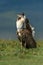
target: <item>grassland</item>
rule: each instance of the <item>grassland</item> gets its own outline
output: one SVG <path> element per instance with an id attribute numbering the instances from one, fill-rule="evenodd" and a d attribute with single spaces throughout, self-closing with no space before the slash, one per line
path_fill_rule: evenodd
<path id="1" fill-rule="evenodd" d="M 23 47 L 23 51 L 20 51 L 20 45 L 19 41 L 9 40 L 0 40 L 0 65 L 43 65 L 43 41 L 37 41 L 37 48 L 35 49 L 24 49 Z"/>

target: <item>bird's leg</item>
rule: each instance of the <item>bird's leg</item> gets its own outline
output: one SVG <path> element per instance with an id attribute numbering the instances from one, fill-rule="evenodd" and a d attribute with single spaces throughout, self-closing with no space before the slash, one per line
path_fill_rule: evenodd
<path id="1" fill-rule="evenodd" d="M 23 50 L 22 41 L 20 44 L 20 51 L 23 52 Z"/>

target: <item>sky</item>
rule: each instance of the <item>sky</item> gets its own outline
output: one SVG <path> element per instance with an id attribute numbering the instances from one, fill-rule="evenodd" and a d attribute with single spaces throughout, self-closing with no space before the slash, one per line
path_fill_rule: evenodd
<path id="1" fill-rule="evenodd" d="M 43 39 L 43 0 L 0 0 L 0 39 L 16 39 L 16 24 L 17 14 L 20 13 L 24 12 L 27 17 L 30 21 L 30 24 L 35 27 L 36 35 L 36 39 Z"/>

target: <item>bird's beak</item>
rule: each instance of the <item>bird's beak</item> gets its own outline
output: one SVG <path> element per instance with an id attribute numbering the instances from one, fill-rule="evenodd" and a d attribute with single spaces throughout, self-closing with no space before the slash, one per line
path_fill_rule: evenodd
<path id="1" fill-rule="evenodd" d="M 22 15 L 17 15 L 18 17 L 22 17 Z"/>

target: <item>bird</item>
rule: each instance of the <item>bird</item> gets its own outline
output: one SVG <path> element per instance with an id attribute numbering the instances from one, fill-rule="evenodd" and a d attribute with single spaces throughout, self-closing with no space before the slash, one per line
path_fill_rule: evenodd
<path id="1" fill-rule="evenodd" d="M 29 23 L 28 17 L 27 19 L 25 15 L 24 14 L 24 13 L 17 15 L 18 17 L 16 23 L 17 32 L 17 36 L 23 47 L 28 48 L 36 48 L 36 44 L 37 44 L 35 40 L 34 39 L 34 27 L 32 27 Z"/>

